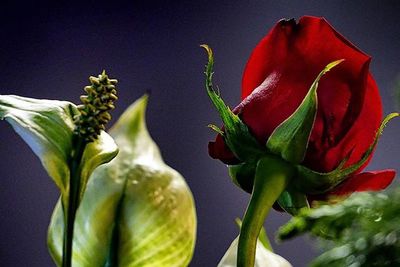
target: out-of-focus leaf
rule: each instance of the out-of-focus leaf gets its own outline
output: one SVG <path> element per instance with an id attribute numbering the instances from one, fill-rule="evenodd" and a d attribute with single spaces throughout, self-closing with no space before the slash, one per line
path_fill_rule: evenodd
<path id="1" fill-rule="evenodd" d="M 298 216 L 293 218 L 279 230 L 279 238 L 285 240 L 308 232 L 312 235 L 320 238 L 322 244 L 325 248 L 325 252 L 314 260 L 310 265 L 316 267 L 331 266 L 335 267 L 348 266 L 383 267 L 400 266 L 400 230 L 399 226 L 400 216 L 400 188 L 386 193 L 368 192 L 356 193 L 340 203 L 333 205 L 323 205 L 314 209 L 303 209 Z"/>
<path id="2" fill-rule="evenodd" d="M 110 132 L 120 149 L 119 155 L 110 162 L 96 169 L 90 179 L 76 217 L 73 245 L 73 266 L 79 267 L 88 266 L 161 266 L 187 266 L 192 256 L 195 242 L 196 224 L 195 208 L 191 193 L 182 176 L 163 162 L 158 148 L 148 133 L 145 122 L 145 112 L 148 96 L 144 96 L 127 109 Z M 58 265 L 61 261 L 63 224 L 62 211 L 59 204 L 55 209 L 49 229 L 48 242 L 51 254 Z"/>
<path id="3" fill-rule="evenodd" d="M 282 193 L 277 201 L 280 207 L 285 211 L 290 214 L 294 216 L 294 215 L 298 214 L 299 210 L 300 210 L 305 207 L 309 207 L 309 204 L 306 195 L 291 188 L 289 188 L 283 192 Z"/>
<path id="4" fill-rule="evenodd" d="M 66 202 L 69 196 L 68 187 L 69 189 L 70 170 L 69 161 L 73 144 L 72 143 L 72 137 L 75 126 L 72 118 L 79 113 L 74 103 L 63 101 L 34 99 L 10 95 L 0 95 L 0 119 L 4 119 L 10 123 L 14 129 L 23 139 L 40 159 L 44 167 L 49 175 L 54 181 L 60 190 L 64 201 Z M 100 165 L 111 160 L 117 154 L 118 149 L 112 138 L 107 133 L 102 132 L 98 139 L 94 142 L 87 145 L 80 166 L 82 176 L 81 183 L 82 192 L 86 186 L 87 179 L 95 168 Z"/>
<path id="5" fill-rule="evenodd" d="M 262 243 L 258 239 L 256 250 L 255 267 L 290 267 L 292 266 L 287 260 L 265 248 Z M 218 265 L 218 267 L 236 267 L 238 244 L 238 237 L 232 243 Z"/>

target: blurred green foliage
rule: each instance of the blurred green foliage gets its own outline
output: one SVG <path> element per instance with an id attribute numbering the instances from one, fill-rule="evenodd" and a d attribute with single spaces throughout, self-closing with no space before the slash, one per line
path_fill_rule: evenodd
<path id="1" fill-rule="evenodd" d="M 327 266 L 338 267 L 342 267 L 346 266 L 355 267 L 359 266 L 368 267 L 377 266 L 381 267 L 388 266 L 400 266 L 400 188 L 384 193 L 369 192 L 355 193 L 347 199 L 334 205 L 327 205 L 323 204 L 317 208 L 313 209 L 302 209 L 299 215 L 293 218 L 285 225 L 280 228 L 278 235 L 278 239 L 285 240 L 308 232 L 312 237 L 318 237 L 325 252 L 321 255 L 311 262 L 310 266 L 317 267 Z"/>

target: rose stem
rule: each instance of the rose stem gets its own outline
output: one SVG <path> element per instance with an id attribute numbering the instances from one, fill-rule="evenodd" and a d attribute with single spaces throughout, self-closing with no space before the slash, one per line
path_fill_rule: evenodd
<path id="1" fill-rule="evenodd" d="M 63 260 L 62 265 L 64 267 L 71 267 L 72 261 L 72 249 L 73 239 L 74 223 L 78 206 L 79 201 L 80 183 L 80 176 L 81 178 L 79 167 L 83 154 L 86 144 L 85 140 L 76 134 L 73 134 L 73 150 L 71 154 L 70 169 L 69 193 L 68 204 L 65 221 L 64 234 Z"/>
<path id="2" fill-rule="evenodd" d="M 255 263 L 256 246 L 258 237 L 266 217 L 273 204 L 284 190 L 293 174 L 293 170 L 290 165 L 279 159 L 269 157 L 259 160 L 256 171 L 252 195 L 243 220 L 239 238 L 238 250 L 237 267 L 253 267 Z"/>

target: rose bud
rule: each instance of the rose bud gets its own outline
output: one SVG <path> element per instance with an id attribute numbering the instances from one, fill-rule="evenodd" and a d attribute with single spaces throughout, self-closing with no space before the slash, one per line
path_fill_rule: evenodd
<path id="1" fill-rule="evenodd" d="M 382 118 L 382 106 L 378 88 L 369 70 L 370 58 L 342 36 L 323 18 L 304 16 L 297 22 L 293 20 L 281 20 L 254 49 L 245 69 L 242 81 L 242 102 L 233 110 L 248 128 L 252 136 L 264 147 L 274 130 L 294 113 L 305 97 L 311 85 L 318 74 L 326 65 L 339 59 L 345 60 L 320 80 L 318 87 L 318 106 L 315 118 L 298 175 L 330 173 L 339 167 L 343 169 L 364 161 L 363 164 L 337 181 L 332 185 L 306 185 L 302 184 L 304 179 L 298 179 L 299 188 L 319 198 L 321 194 L 347 194 L 354 191 L 379 190 L 387 187 L 395 176 L 395 170 L 384 170 L 360 174 L 372 156 L 372 151 L 367 153 L 374 141 Z M 243 160 L 239 159 L 226 144 L 222 136 L 218 135 L 216 141 L 209 144 L 209 153 L 211 157 L 218 159 L 229 165 L 243 166 Z M 237 177 L 245 190 L 251 192 L 253 184 L 251 177 Z M 366 154 L 369 156 L 363 160 Z"/>
<path id="2" fill-rule="evenodd" d="M 242 81 L 242 102 L 231 111 L 225 104 L 212 85 L 213 57 L 211 49 L 203 44 L 209 55 L 209 61 L 206 67 L 206 89 L 224 124 L 223 128 L 211 125 L 218 133 L 217 139 L 209 144 L 209 155 L 227 164 L 233 181 L 244 190 L 252 194 L 250 202 L 245 214 L 239 240 L 238 257 L 237 266 L 253 266 L 257 235 L 271 206 L 278 203 L 281 209 L 295 215 L 300 208 L 308 207 L 310 200 L 327 198 L 332 195 L 346 195 L 356 191 L 379 190 L 386 188 L 394 178 L 396 172 L 390 169 L 379 171 L 360 173 L 370 160 L 377 141 L 388 121 L 393 118 L 399 116 L 399 112 L 390 114 L 382 121 L 382 105 L 377 85 L 369 71 L 370 57 L 361 51 L 332 28 L 325 19 L 306 16 L 297 21 L 293 20 L 281 20 L 254 49 L 245 69 Z"/>

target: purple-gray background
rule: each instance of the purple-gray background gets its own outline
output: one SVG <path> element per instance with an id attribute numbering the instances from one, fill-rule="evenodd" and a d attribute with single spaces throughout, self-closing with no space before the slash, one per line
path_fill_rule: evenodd
<path id="1" fill-rule="evenodd" d="M 227 103 L 233 106 L 239 101 L 241 75 L 250 52 L 280 17 L 295 18 L 305 14 L 326 17 L 335 28 L 366 52 L 373 56 L 372 71 L 380 87 L 386 114 L 395 109 L 393 86 L 400 68 L 400 1 L 193 1 L 133 1 L 127 3 L 92 1 L 88 3 L 76 5 L 68 1 L 50 1 L 46 3 L 38 1 L 3 1 L 0 10 L 0 94 L 15 94 L 37 98 L 60 99 L 77 102 L 89 75 L 98 74 L 103 68 L 120 81 L 118 106 L 114 114 L 115 119 L 132 102 L 147 90 L 152 92 L 147 118 L 150 132 L 162 150 L 166 162 L 184 175 L 194 194 L 198 215 L 198 236 L 196 250 L 191 266 L 215 266 L 238 231 L 233 219 L 243 214 L 249 196 L 231 183 L 224 165 L 209 158 L 207 154 L 207 142 L 215 136 L 205 125 L 220 121 L 204 90 L 203 68 L 206 62 L 205 52 L 199 48 L 199 44 L 208 43 L 214 48 L 216 62 L 215 79 Z M 44 171 L 36 157 L 6 123 L 0 123 L 0 178 L 0 258 L 1 266 L 54 266 L 46 249 L 46 232 L 52 209 L 58 196 L 56 187 Z M 388 126 L 368 169 L 399 168 L 400 145 L 398 139 L 400 132 L 399 122 L 395 121 Z M 297 239 L 275 247 L 277 252 L 291 261 L 294 266 L 304 266 L 316 253 L 308 239 Z M 270 236 L 290 217 L 273 211 L 267 220 L 266 226 Z"/>

